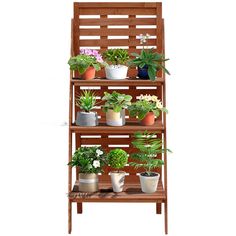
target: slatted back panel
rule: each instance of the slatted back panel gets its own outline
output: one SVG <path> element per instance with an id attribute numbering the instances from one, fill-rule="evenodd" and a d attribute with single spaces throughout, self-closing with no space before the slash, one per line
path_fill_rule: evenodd
<path id="1" fill-rule="evenodd" d="M 148 47 L 154 48 L 158 53 L 163 53 L 162 32 L 162 8 L 161 3 L 74 3 L 74 18 L 72 22 L 73 31 L 72 46 L 72 55 L 78 55 L 81 48 L 92 48 L 100 50 L 101 53 L 108 48 L 124 48 L 129 50 L 129 52 L 136 52 L 140 53 L 142 47 L 138 38 L 139 35 L 148 33 L 152 37 L 148 41 Z M 101 145 L 107 151 L 114 148 L 121 148 L 125 150 L 130 154 L 136 151 L 131 143 L 133 138 L 131 134 L 126 134 L 124 128 L 124 133 L 119 135 L 103 134 L 90 134 L 86 135 L 76 134 L 76 148 L 82 145 Z M 123 85 L 115 87 L 103 86 L 89 87 L 75 86 L 74 94 L 79 94 L 82 89 L 90 89 L 95 91 L 98 97 L 98 102 L 101 102 L 101 98 L 104 94 L 104 91 L 111 92 L 115 90 L 121 93 L 129 94 L 133 97 L 132 101 L 136 100 L 140 94 L 148 94 L 157 95 L 161 100 L 163 95 L 162 88 L 159 86 L 142 87 L 133 85 L 124 87 Z M 105 122 L 105 114 L 99 105 L 96 109 L 98 113 L 100 123 Z M 130 174 L 135 174 L 138 172 L 133 167 L 127 166 L 123 169 Z M 128 76 L 135 77 L 137 73 L 137 69 L 129 69 Z M 138 121 L 134 118 L 130 118 L 128 112 L 126 112 L 126 122 Z M 105 77 L 103 69 L 96 74 L 97 77 Z M 108 173 L 111 169 L 107 167 L 104 173 Z M 79 109 L 75 106 L 75 115 Z M 161 133 L 157 136 L 161 139 Z M 162 116 L 157 119 L 161 120 Z M 159 168 L 157 171 L 162 172 Z M 158 76 L 161 76 L 160 71 Z"/>

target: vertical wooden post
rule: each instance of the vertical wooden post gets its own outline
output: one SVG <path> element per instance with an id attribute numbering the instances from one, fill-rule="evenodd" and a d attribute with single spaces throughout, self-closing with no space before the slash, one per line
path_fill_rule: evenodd
<path id="1" fill-rule="evenodd" d="M 72 203 L 69 199 L 68 201 L 68 234 L 71 234 L 72 228 Z"/>

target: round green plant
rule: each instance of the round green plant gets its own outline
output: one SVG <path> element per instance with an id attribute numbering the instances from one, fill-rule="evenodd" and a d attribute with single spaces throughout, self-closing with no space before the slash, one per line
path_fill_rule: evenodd
<path id="1" fill-rule="evenodd" d="M 113 168 L 116 169 L 120 169 L 122 168 L 127 164 L 128 160 L 128 154 L 122 149 L 114 149 L 110 151 L 107 156 L 108 160 L 108 164 Z"/>

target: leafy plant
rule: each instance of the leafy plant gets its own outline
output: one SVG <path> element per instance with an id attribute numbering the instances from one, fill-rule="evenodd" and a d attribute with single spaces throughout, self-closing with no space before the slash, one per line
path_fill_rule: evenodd
<path id="1" fill-rule="evenodd" d="M 115 49 L 109 49 L 103 53 L 103 56 L 106 61 L 110 62 L 114 65 L 125 64 L 129 59 L 128 51 L 124 49 L 120 49 L 119 48 Z"/>
<path id="2" fill-rule="evenodd" d="M 145 49 L 147 50 L 142 49 L 141 54 L 133 53 L 130 54 L 135 57 L 134 59 L 129 62 L 129 66 L 135 66 L 141 68 L 147 67 L 148 73 L 150 80 L 155 80 L 157 71 L 161 69 L 165 71 L 164 72 L 170 75 L 169 71 L 167 70 L 163 64 L 163 62 L 164 62 L 170 59 L 165 59 L 163 54 L 159 54 L 159 53 L 153 51 L 153 49 Z"/>
<path id="3" fill-rule="evenodd" d="M 168 111 L 162 104 L 158 97 L 154 95 L 144 95 L 146 96 L 141 95 L 138 101 L 137 101 L 133 103 L 128 107 L 129 113 L 131 117 L 135 117 L 137 116 L 139 120 L 145 119 L 144 118 L 148 112 L 153 112 L 156 117 L 157 115 L 157 118 L 160 114 L 160 112 L 165 112 L 167 113 Z"/>
<path id="4" fill-rule="evenodd" d="M 111 109 L 115 112 L 119 112 L 123 109 L 126 109 L 131 103 L 132 96 L 124 94 L 121 94 L 115 91 L 114 90 L 111 94 L 107 92 L 104 92 L 105 95 L 103 96 L 102 100 L 107 102 L 103 105 L 103 111 L 106 112 L 110 109 Z"/>
<path id="5" fill-rule="evenodd" d="M 80 168 L 80 173 L 100 173 L 102 172 L 102 168 L 106 163 L 106 155 L 104 151 L 101 147 L 95 146 L 93 147 L 81 147 L 77 149 L 74 153 L 72 157 L 72 161 L 67 164 L 73 167 L 75 166 Z"/>
<path id="6" fill-rule="evenodd" d="M 96 71 L 100 70 L 101 68 L 102 67 L 106 65 L 103 60 L 101 55 L 97 50 L 87 49 L 81 49 L 80 51 L 80 55 L 74 56 L 76 57 L 71 57 L 68 62 L 69 65 L 71 70 L 78 70 L 80 74 L 83 74 L 90 66 L 94 67 Z"/>
<path id="7" fill-rule="evenodd" d="M 157 155 L 171 150 L 167 149 L 162 149 L 163 143 L 161 139 L 159 139 L 155 138 L 156 133 L 148 133 L 146 130 L 144 133 L 138 132 L 137 131 L 134 135 L 135 139 L 132 143 L 134 147 L 138 149 L 141 152 L 131 154 L 131 158 L 137 161 L 138 162 L 131 162 L 129 163 L 130 165 L 135 167 L 136 168 L 144 168 L 146 172 L 149 177 L 151 174 L 151 170 L 156 168 L 159 167 L 164 164 L 163 160 L 157 158 Z"/>
<path id="8" fill-rule="evenodd" d="M 90 90 L 84 90 L 86 91 L 82 91 L 80 96 L 75 98 L 75 102 L 76 106 L 80 107 L 80 109 L 84 110 L 86 112 L 90 112 L 90 110 L 92 110 L 97 103 L 96 102 L 96 94 Z"/>
<path id="9" fill-rule="evenodd" d="M 128 154 L 124 150 L 117 148 L 118 149 L 114 149 L 109 152 L 107 156 L 108 160 L 108 164 L 113 168 L 118 169 L 118 171 L 119 173 L 119 169 L 123 168 L 127 163 L 128 159 Z"/>

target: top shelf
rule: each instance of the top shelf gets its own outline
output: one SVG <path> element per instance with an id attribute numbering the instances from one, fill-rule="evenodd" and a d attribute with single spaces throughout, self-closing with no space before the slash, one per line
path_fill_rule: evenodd
<path id="1" fill-rule="evenodd" d="M 70 80 L 72 84 L 83 86 L 124 86 L 156 86 L 161 85 L 164 83 L 164 79 L 162 78 L 158 78 L 154 81 L 148 80 L 143 80 L 139 79 L 131 78 L 120 80 L 109 80 L 104 78 L 98 79 L 98 78 L 90 80 L 84 80 L 76 78 L 74 78 Z"/>

